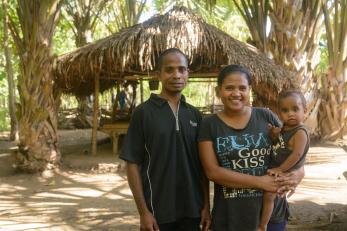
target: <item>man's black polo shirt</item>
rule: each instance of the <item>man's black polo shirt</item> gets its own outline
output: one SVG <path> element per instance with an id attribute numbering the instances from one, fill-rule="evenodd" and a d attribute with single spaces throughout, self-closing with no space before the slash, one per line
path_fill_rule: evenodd
<path id="1" fill-rule="evenodd" d="M 139 165 L 142 179 L 145 199 L 148 207 L 151 211 L 159 224 L 173 222 L 184 217 L 195 218 L 200 217 L 200 212 L 203 205 L 203 193 L 201 185 L 202 171 L 198 153 L 197 141 L 198 129 L 201 120 L 201 116 L 198 110 L 186 102 L 184 96 L 181 97 L 178 112 L 178 130 L 176 118 L 167 101 L 161 98 L 156 95 L 152 94 L 149 100 L 140 105 L 135 109 L 131 119 L 129 128 L 123 146 L 123 150 L 119 158 Z"/>

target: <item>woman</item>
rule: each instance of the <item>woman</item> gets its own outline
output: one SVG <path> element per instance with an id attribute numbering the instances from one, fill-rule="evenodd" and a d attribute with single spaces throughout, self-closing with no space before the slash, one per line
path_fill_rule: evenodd
<path id="1" fill-rule="evenodd" d="M 270 125 L 279 127 L 280 123 L 276 116 L 268 109 L 251 107 L 249 102 L 250 96 L 251 76 L 247 69 L 237 65 L 229 65 L 222 70 L 218 77 L 217 93 L 224 105 L 224 109 L 219 113 L 206 118 L 201 123 L 199 138 L 199 148 L 201 161 L 207 176 L 210 180 L 215 182 L 214 203 L 212 214 L 212 231 L 251 231 L 257 229 L 261 213 L 263 191 L 278 192 L 283 189 L 282 184 L 286 189 L 298 183 L 300 177 L 287 176 L 277 179 L 271 176 L 266 175 L 272 144 L 268 134 Z"/>

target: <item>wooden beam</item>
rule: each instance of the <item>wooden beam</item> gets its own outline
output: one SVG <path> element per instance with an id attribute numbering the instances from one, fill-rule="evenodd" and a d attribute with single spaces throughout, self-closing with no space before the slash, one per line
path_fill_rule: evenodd
<path id="1" fill-rule="evenodd" d="M 98 118 L 99 112 L 99 93 L 100 83 L 99 74 L 97 73 L 95 80 L 94 98 L 93 111 L 93 118 L 92 137 L 92 146 L 91 151 L 92 155 L 96 155 L 97 153 L 97 131 L 99 124 Z"/>
<path id="2" fill-rule="evenodd" d="M 122 76 L 121 76 L 118 74 L 111 74 L 107 75 L 105 74 L 100 76 L 101 79 L 120 80 L 149 80 L 153 78 L 151 77 L 156 75 L 155 71 L 150 73 L 143 73 L 139 74 L 135 73 L 133 75 L 129 74 L 125 74 Z M 216 78 L 218 75 L 218 73 L 189 73 L 189 78 Z"/>

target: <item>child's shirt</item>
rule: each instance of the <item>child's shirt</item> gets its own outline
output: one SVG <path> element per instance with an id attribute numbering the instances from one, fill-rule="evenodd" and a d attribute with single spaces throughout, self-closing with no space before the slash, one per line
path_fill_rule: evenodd
<path id="1" fill-rule="evenodd" d="M 274 145 L 273 146 L 273 150 L 270 163 L 270 168 L 273 168 L 278 167 L 289 157 L 292 152 L 292 149 L 288 146 L 288 142 L 297 131 L 301 129 L 305 131 L 306 134 L 308 139 L 305 147 L 304 152 L 299 161 L 290 169 L 287 171 L 291 171 L 299 168 L 304 165 L 305 160 L 309 147 L 309 135 L 307 130 L 304 125 L 298 125 L 298 126 L 290 130 L 284 131 L 281 132 L 279 136 L 278 142 Z"/>

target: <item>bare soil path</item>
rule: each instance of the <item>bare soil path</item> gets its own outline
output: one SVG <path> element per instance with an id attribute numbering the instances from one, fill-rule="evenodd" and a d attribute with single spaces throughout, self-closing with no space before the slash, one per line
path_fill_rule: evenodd
<path id="1" fill-rule="evenodd" d="M 90 130 L 76 130 L 72 131 L 59 131 L 61 148 L 63 155 L 62 168 L 52 176 L 46 175 L 32 175 L 15 173 L 12 168 L 13 159 L 12 155 L 14 144 L 5 140 L 0 135 L 0 231 L 24 230 L 61 231 L 104 230 L 127 231 L 138 230 L 139 218 L 119 159 L 112 155 L 112 149 L 109 143 L 103 144 L 107 136 L 98 133 L 99 140 L 98 153 L 95 157 L 89 154 Z M 347 152 L 342 148 L 337 146 L 315 145 L 310 151 L 306 168 L 306 176 L 294 195 L 289 199 L 292 213 L 291 219 L 288 226 L 288 230 L 312 231 L 317 230 L 347 230 Z"/>

